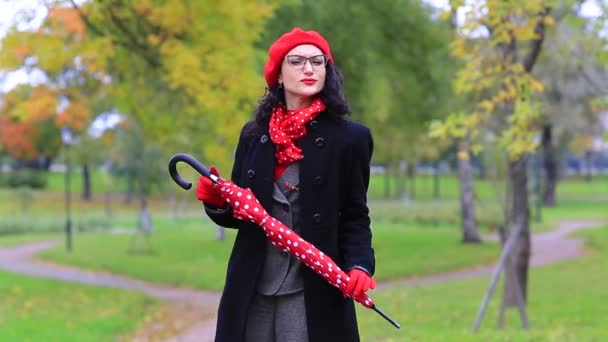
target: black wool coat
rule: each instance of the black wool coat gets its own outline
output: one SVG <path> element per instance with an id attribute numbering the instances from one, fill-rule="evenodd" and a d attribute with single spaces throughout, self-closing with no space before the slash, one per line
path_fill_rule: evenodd
<path id="1" fill-rule="evenodd" d="M 324 111 L 307 125 L 307 135 L 299 140 L 297 144 L 303 151 L 304 158 L 300 161 L 300 192 L 301 236 L 329 256 L 345 271 L 360 265 L 373 275 L 375 266 L 374 252 L 371 245 L 371 234 L 367 195 L 373 143 L 370 131 L 367 127 L 350 121 L 332 122 Z M 263 230 L 252 223 L 236 220 L 229 213 L 206 212 L 217 225 L 239 229 L 228 264 L 225 285 L 218 312 L 216 342 L 234 342 L 243 341 L 249 308 L 263 267 L 267 244 Z M 320 342 L 327 341 L 359 341 L 354 301 L 344 298 L 341 292 L 307 267 L 302 267 L 308 332 L 310 341 Z M 268 127 L 259 127 L 255 122 L 250 122 L 243 127 L 237 147 L 231 178 L 238 186 L 251 189 L 265 208 L 270 208 L 272 202 L 274 159 L 274 146 L 268 134 Z"/>

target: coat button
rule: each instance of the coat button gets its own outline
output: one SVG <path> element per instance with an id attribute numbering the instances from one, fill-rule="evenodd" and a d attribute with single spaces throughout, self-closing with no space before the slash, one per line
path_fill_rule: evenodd
<path id="1" fill-rule="evenodd" d="M 321 176 L 317 176 L 313 179 L 313 183 L 316 185 L 320 185 L 322 183 L 322 179 Z"/>
<path id="2" fill-rule="evenodd" d="M 319 138 L 315 139 L 315 145 L 319 148 L 323 148 L 325 146 L 325 142 L 323 138 Z"/>
<path id="3" fill-rule="evenodd" d="M 264 134 L 260 139 L 261 143 L 264 144 L 268 141 L 268 136 Z"/>
<path id="4" fill-rule="evenodd" d="M 319 213 L 315 213 L 317 214 L 314 214 L 312 218 L 314 223 L 318 224 L 319 223 L 321 222 L 321 215 Z"/>
<path id="5" fill-rule="evenodd" d="M 319 122 L 315 120 L 314 120 L 310 122 L 310 128 L 313 129 L 317 129 L 319 125 Z"/>
<path id="6" fill-rule="evenodd" d="M 253 179 L 255 175 L 255 171 L 251 169 L 249 170 L 248 170 L 247 174 L 249 179 Z"/>

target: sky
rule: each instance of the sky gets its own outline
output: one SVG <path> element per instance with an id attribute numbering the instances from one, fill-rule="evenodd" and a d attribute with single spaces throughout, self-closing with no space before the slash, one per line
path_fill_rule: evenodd
<path id="1" fill-rule="evenodd" d="M 601 13 L 601 9 L 598 5 L 598 1 L 600 2 L 602 1 L 606 2 L 606 0 L 588 0 L 583 4 L 581 11 L 581 15 L 589 17 L 597 17 Z M 449 0 L 424 0 L 424 2 L 434 5 L 436 7 L 445 9 L 449 8 Z"/>
<path id="2" fill-rule="evenodd" d="M 44 8 L 38 5 L 38 0 L 0 0 L 0 39 L 5 35 L 10 25 L 14 22 L 18 15 L 19 11 L 24 10 L 30 10 L 35 11 L 36 17 L 43 18 L 46 12 Z M 19 71 L 6 75 L 0 74 L 0 93 L 6 92 L 18 84 L 29 82 L 39 82 L 43 79 L 42 74 L 38 73 L 38 74 L 29 75 L 23 71 Z"/>

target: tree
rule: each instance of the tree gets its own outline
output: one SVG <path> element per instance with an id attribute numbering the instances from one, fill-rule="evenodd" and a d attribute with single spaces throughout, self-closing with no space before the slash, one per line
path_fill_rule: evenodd
<path id="1" fill-rule="evenodd" d="M 137 0 L 128 2 L 91 1 L 80 6 L 74 1 L 66 1 L 76 12 L 95 41 L 104 46 L 104 59 L 107 71 L 111 78 L 111 96 L 115 99 L 115 109 L 125 115 L 132 131 L 136 133 L 140 153 L 132 162 L 133 173 L 141 183 L 138 187 L 141 208 L 140 223 L 150 222 L 146 202 L 147 190 L 140 176 L 144 173 L 146 166 L 142 158 L 151 149 L 160 156 L 156 159 L 167 162 L 170 155 L 179 151 L 195 155 L 207 164 L 216 164 L 225 175 L 229 170 L 240 127 L 248 120 L 256 98 L 262 94 L 262 78 L 256 67 L 263 54 L 252 46 L 265 20 L 272 12 L 274 1 L 196 1 L 168 0 L 160 1 Z"/>
<path id="2" fill-rule="evenodd" d="M 48 112 L 47 123 L 42 130 L 37 143 L 50 148 L 35 152 L 38 158 L 42 156 L 50 162 L 57 154 L 60 146 L 59 129 L 63 127 L 69 128 L 79 141 L 86 141 L 86 131 L 93 118 L 90 106 L 104 86 L 103 80 L 108 75 L 103 72 L 103 62 L 98 52 L 99 46 L 86 37 L 83 24 L 74 9 L 61 7 L 49 2 L 47 9 L 47 15 L 39 26 L 33 29 L 18 29 L 17 23 L 13 23 L 13 27 L 1 43 L 6 47 L 0 55 L 0 68 L 9 71 L 20 69 L 35 71 L 44 75 L 44 83 L 36 88 L 46 87 L 46 97 L 37 99 L 39 106 L 46 103 Z M 39 119 L 38 109 L 30 104 L 30 108 L 23 108 L 20 115 L 23 122 Z M 90 200 L 90 177 L 84 177 L 83 192 L 83 199 Z M 88 175 L 89 165 L 86 160 L 81 158 L 84 176 Z M 31 140 L 33 136 L 27 136 L 22 139 Z"/>
<path id="3" fill-rule="evenodd" d="M 32 86 L 28 85 L 20 85 L 6 94 L 0 108 L 0 142 L 13 159 L 19 160 L 34 167 L 48 167 L 48 160 L 57 154 L 60 146 L 59 131 L 55 123 L 55 116 L 57 104 L 56 94 L 52 89 L 45 85 Z M 37 160 L 47 160 L 40 166 Z"/>
<path id="4" fill-rule="evenodd" d="M 156 151 L 158 161 L 167 161 L 175 151 L 190 153 L 218 166 L 224 173 L 228 173 L 240 127 L 248 120 L 256 98 L 263 93 L 263 82 L 258 67 L 264 54 L 253 46 L 265 20 L 269 17 L 275 5 L 273 1 L 202 1 L 164 0 L 160 1 L 138 0 L 126 2 L 116 1 L 88 1 L 79 6 L 75 1 L 59 0 L 39 0 L 49 11 L 42 27 L 36 32 L 20 32 L 15 26 L 3 44 L 12 48 L 1 50 L 8 53 L 0 55 L 0 65 L 18 68 L 31 61 L 36 62 L 36 68 L 44 70 L 53 86 L 66 90 L 58 95 L 60 103 L 67 99 L 70 104 L 79 103 L 77 95 L 85 89 L 98 89 L 89 85 L 91 81 L 101 82 L 103 95 L 113 99 L 113 109 L 127 116 L 129 124 L 136 129 L 142 148 L 163 147 Z M 139 186 L 142 219 L 147 211 L 144 186 Z M 135 173 L 141 175 L 145 170 L 145 164 L 136 158 Z M 94 102 L 83 101 L 80 108 L 86 108 Z M 37 58 L 30 58 L 35 51 Z"/>
<path id="5" fill-rule="evenodd" d="M 118 111 L 136 117 L 145 140 L 154 139 L 168 148 L 163 155 L 169 156 L 169 150 L 191 153 L 213 163 L 226 173 L 231 163 L 233 150 L 240 128 L 249 117 L 256 98 L 263 93 L 263 81 L 255 67 L 263 55 L 252 46 L 257 37 L 264 21 L 272 13 L 273 1 L 251 1 L 245 3 L 235 0 L 221 2 L 211 1 L 186 2 L 181 0 L 167 0 L 155 2 L 137 0 L 129 2 L 113 2 L 95 1 L 79 6 L 74 2 L 70 2 L 87 26 L 89 33 L 108 44 L 107 61 L 115 90 Z"/>
<path id="6" fill-rule="evenodd" d="M 559 10 L 560 14 L 554 30 L 548 33 L 544 50 L 547 52 L 542 55 L 533 73 L 546 87 L 540 98 L 545 105 L 541 138 L 545 175 L 545 185 L 543 191 L 543 201 L 545 206 L 554 206 L 556 202 L 556 190 L 558 178 L 558 156 L 561 145 L 563 150 L 569 147 L 569 143 L 574 137 L 574 141 L 582 141 L 577 137 L 590 137 L 596 134 L 598 118 L 593 105 L 597 99 L 604 97 L 607 93 L 608 73 L 598 63 L 594 52 L 602 43 L 599 36 L 591 34 L 585 24 L 589 21 L 577 16 L 576 8 Z M 580 146 L 579 150 L 588 148 L 588 144 Z"/>
<path id="7" fill-rule="evenodd" d="M 537 146 L 534 137 L 538 130 L 540 120 L 540 105 L 534 98 L 534 94 L 543 90 L 543 84 L 532 77 L 531 73 L 541 51 L 547 27 L 554 22 L 549 15 L 551 3 L 547 1 L 534 0 L 523 3 L 495 0 L 482 1 L 466 1 L 453 1 L 452 6 L 464 14 L 465 21 L 459 29 L 461 34 L 453 41 L 453 52 L 466 63 L 456 77 L 456 91 L 473 96 L 478 100 L 473 111 L 453 114 L 447 121 L 436 123 L 434 128 L 439 136 L 453 136 L 464 131 L 474 139 L 479 137 L 481 125 L 498 128 L 495 132 L 509 156 L 508 166 L 507 211 L 507 227 L 518 233 L 507 269 L 506 283 L 502 308 L 517 305 L 518 289 L 521 289 L 524 302 L 527 297 L 527 286 L 530 246 L 529 210 L 526 167 L 528 156 Z"/>
<path id="8" fill-rule="evenodd" d="M 132 241 L 131 252 L 142 252 L 140 241 L 142 236 L 148 238 L 153 228 L 148 203 L 148 199 L 152 192 L 162 190 L 167 185 L 166 178 L 166 163 L 163 159 L 161 145 L 152 141 L 144 141 L 141 129 L 134 119 L 130 118 L 123 121 L 107 135 L 115 135 L 110 150 L 112 169 L 126 174 L 128 185 L 126 198 L 129 202 L 132 196 L 136 194 L 139 201 L 140 211 L 137 232 Z"/>
<path id="9" fill-rule="evenodd" d="M 475 195 L 473 187 L 473 181 L 471 159 L 472 146 L 471 145 L 472 133 L 466 126 L 461 129 L 453 131 L 455 139 L 457 151 L 456 157 L 459 180 L 459 189 L 460 211 L 462 235 L 462 242 L 467 243 L 481 243 L 481 238 L 477 224 L 477 218 L 475 212 Z M 466 97 L 462 98 L 451 98 L 452 108 L 461 108 L 461 110 L 470 109 L 471 100 Z M 457 33 L 457 28 L 456 7 L 452 6 L 448 17 L 453 38 Z M 431 136 L 437 136 L 435 133 Z M 459 125 L 455 121 L 454 124 Z"/>

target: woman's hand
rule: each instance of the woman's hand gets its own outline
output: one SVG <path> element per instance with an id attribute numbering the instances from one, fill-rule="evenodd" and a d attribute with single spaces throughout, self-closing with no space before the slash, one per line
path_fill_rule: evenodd
<path id="1" fill-rule="evenodd" d="M 219 188 L 213 184 L 211 180 L 207 177 L 201 176 L 198 183 L 197 187 L 196 194 L 197 199 L 201 201 L 205 204 L 216 209 L 221 208 L 225 205 L 225 201 L 221 196 Z M 215 167 L 211 165 L 210 172 L 215 175 L 219 177 L 219 173 Z"/>
<path id="2" fill-rule="evenodd" d="M 368 273 L 360 269 L 354 268 L 347 272 L 350 279 L 346 288 L 347 293 L 349 293 L 352 297 L 356 298 L 370 289 L 374 289 L 376 286 L 376 281 L 368 275 Z"/>

